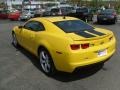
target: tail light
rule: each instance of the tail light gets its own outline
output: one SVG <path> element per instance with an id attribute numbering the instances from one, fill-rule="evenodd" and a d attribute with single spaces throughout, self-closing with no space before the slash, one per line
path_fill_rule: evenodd
<path id="1" fill-rule="evenodd" d="M 112 13 L 113 16 L 116 16 L 116 13 Z"/>
<path id="2" fill-rule="evenodd" d="M 81 48 L 84 49 L 89 48 L 89 43 L 84 43 L 86 44 L 81 44 Z"/>
<path id="3" fill-rule="evenodd" d="M 74 44 L 70 45 L 70 46 L 72 50 L 76 50 L 80 49 L 80 44 Z"/>
<path id="4" fill-rule="evenodd" d="M 70 46 L 72 50 L 76 50 L 80 49 L 80 44 L 74 44 L 70 45 Z M 89 48 L 89 43 L 84 43 L 86 44 L 81 44 L 81 48 L 84 49 Z"/>

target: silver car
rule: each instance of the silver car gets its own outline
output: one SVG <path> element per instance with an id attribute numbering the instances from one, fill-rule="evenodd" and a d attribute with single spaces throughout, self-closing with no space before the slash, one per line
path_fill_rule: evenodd
<path id="1" fill-rule="evenodd" d="M 27 20 L 34 17 L 34 11 L 29 11 L 31 10 L 27 11 L 28 10 L 24 11 L 23 10 L 22 14 L 21 14 L 19 19 L 22 20 Z"/>

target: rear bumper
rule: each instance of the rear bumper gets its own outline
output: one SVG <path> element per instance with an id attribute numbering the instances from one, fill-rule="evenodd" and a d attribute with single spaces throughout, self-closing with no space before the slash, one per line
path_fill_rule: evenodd
<path id="1" fill-rule="evenodd" d="M 105 56 L 97 58 L 91 59 L 93 60 L 87 59 L 83 61 L 85 62 L 72 63 L 70 64 L 70 68 L 68 72 L 71 71 L 69 72 L 73 72 L 76 68 L 80 67 L 79 68 L 84 66 L 88 66 L 94 64 L 102 62 L 104 62 L 109 58 L 112 56 L 115 51 L 114 49 L 112 52 Z"/>
<path id="2" fill-rule="evenodd" d="M 115 39 L 111 41 L 113 42 L 110 42 L 104 45 L 102 45 L 98 47 L 97 47 L 87 50 L 81 52 L 81 51 L 72 52 L 72 53 L 56 54 L 54 58 L 54 62 L 57 70 L 62 71 L 69 72 L 73 72 L 76 68 L 85 66 L 101 62 L 104 62 L 105 61 L 113 55 L 115 51 L 116 45 L 115 47 L 116 43 L 115 45 L 115 40 Z M 107 49 L 107 55 L 102 56 L 98 56 L 98 51 L 101 50 L 105 50 L 103 49 Z"/>
<path id="3" fill-rule="evenodd" d="M 102 21 L 105 22 L 103 21 L 107 22 L 111 22 L 115 21 L 115 18 L 106 18 L 102 17 L 104 18 L 97 18 L 98 21 Z"/>

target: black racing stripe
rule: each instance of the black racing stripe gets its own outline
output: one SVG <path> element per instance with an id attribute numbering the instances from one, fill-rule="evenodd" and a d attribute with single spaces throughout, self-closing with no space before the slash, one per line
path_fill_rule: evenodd
<path id="1" fill-rule="evenodd" d="M 105 35 L 106 34 L 93 30 L 88 30 L 88 32 L 101 36 Z"/>
<path id="2" fill-rule="evenodd" d="M 76 34 L 83 37 L 87 38 L 96 37 L 94 35 L 87 33 L 83 31 L 79 32 L 75 32 L 75 34 Z"/>

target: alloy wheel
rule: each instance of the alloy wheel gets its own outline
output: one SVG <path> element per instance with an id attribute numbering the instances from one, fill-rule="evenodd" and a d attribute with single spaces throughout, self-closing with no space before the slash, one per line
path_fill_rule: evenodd
<path id="1" fill-rule="evenodd" d="M 39 60 L 40 58 L 40 63 L 42 68 L 45 73 L 49 73 L 51 70 L 50 58 L 48 54 L 45 50 L 43 50 L 40 52 L 40 56 Z"/>
<path id="2" fill-rule="evenodd" d="M 14 34 L 12 34 L 12 42 L 14 46 L 17 46 L 18 44 L 16 37 L 16 35 Z"/>

